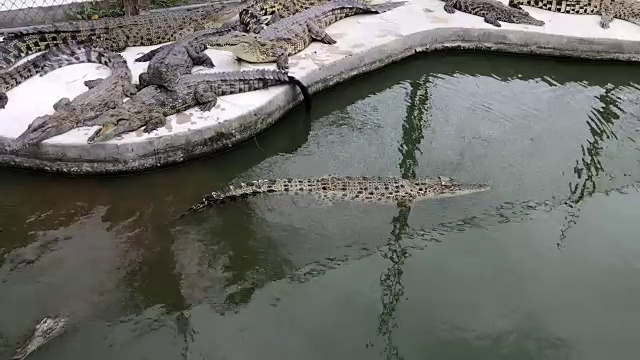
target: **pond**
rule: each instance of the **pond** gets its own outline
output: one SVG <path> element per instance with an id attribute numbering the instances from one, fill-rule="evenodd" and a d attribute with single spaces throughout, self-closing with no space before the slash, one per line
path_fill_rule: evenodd
<path id="1" fill-rule="evenodd" d="M 56 313 L 66 313 L 70 322 L 67 331 L 30 355 L 28 359 L 67 359 L 85 355 L 95 359 L 500 359 L 634 359 L 640 342 L 640 246 L 634 224 L 640 217 L 640 84 L 640 69 L 635 64 L 449 52 L 415 57 L 315 96 L 312 114 L 296 109 L 263 135 L 233 151 L 162 171 L 126 177 L 77 178 L 0 170 L 0 358 L 10 358 L 42 317 Z M 315 177 L 330 174 L 417 177 L 447 176 L 464 183 L 488 183 L 490 191 L 445 199 L 421 201 L 409 209 L 393 205 L 338 202 L 327 204 L 303 197 L 261 196 L 202 211 L 177 220 L 173 217 L 210 192 L 234 182 L 286 177 Z"/>

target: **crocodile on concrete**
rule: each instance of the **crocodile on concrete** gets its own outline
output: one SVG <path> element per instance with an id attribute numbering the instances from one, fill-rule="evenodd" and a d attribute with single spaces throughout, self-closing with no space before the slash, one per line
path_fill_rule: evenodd
<path id="1" fill-rule="evenodd" d="M 4 39 L 0 44 L 0 70 L 7 69 L 26 56 L 63 44 L 85 44 L 110 50 L 116 52 L 124 51 L 128 46 L 144 46 L 155 45 L 176 40 L 193 32 L 217 26 L 224 21 L 236 15 L 241 7 L 246 6 L 245 2 L 235 4 L 214 4 L 194 9 L 157 12 L 129 17 L 107 18 L 98 20 L 70 22 L 39 26 L 20 31 L 2 33 Z"/>
<path id="2" fill-rule="evenodd" d="M 600 26 L 605 29 L 609 28 L 613 19 L 618 19 L 627 21 L 640 26 L 640 1 L 634 0 L 509 0 L 508 6 L 515 8 L 521 9 L 521 5 L 529 6 L 555 12 L 571 14 L 587 14 L 592 15 L 594 14 L 601 15 Z"/>
<path id="3" fill-rule="evenodd" d="M 308 110 L 311 104 L 309 91 L 299 80 L 281 71 L 264 69 L 198 74 L 190 74 L 182 77 L 171 91 L 159 86 L 149 86 L 141 90 L 133 97 L 119 107 L 106 112 L 87 125 L 102 125 L 96 132 L 89 137 L 88 143 L 107 141 L 121 134 L 134 131 L 144 127 L 143 132 L 148 133 L 166 124 L 166 117 L 186 110 L 198 105 L 203 112 L 210 111 L 215 105 L 219 96 L 248 92 L 282 84 L 292 84 L 297 85 L 304 97 Z"/>
<path id="4" fill-rule="evenodd" d="M 61 45 L 61 46 L 53 48 L 27 61 L 4 72 L 0 72 L 0 109 L 4 109 L 9 100 L 6 92 L 14 88 L 30 78 L 36 75 L 44 76 L 50 72 L 68 65 L 83 63 L 95 63 L 102 64 L 107 66 L 115 60 L 112 56 L 113 52 L 98 48 L 87 48 L 83 51 L 76 46 L 72 45 Z"/>
<path id="5" fill-rule="evenodd" d="M 39 348 L 61 334 L 66 330 L 68 321 L 67 316 L 55 315 L 44 317 L 38 324 L 37 324 L 31 336 L 16 352 L 16 353 L 12 359 L 22 360 Z"/>
<path id="6" fill-rule="evenodd" d="M 36 118 L 21 135 L 16 138 L 9 146 L 9 151 L 16 151 L 64 133 L 78 127 L 84 126 L 85 122 L 95 119 L 109 109 L 117 108 L 126 96 L 133 96 L 137 91 L 131 83 L 132 75 L 125 59 L 119 54 L 102 49 L 98 52 L 95 48 L 75 46 L 75 50 L 79 54 L 83 52 L 86 57 L 94 57 L 104 65 L 108 66 L 111 71 L 111 75 L 104 79 L 96 79 L 83 82 L 90 89 L 71 100 L 64 97 L 53 105 L 55 112 L 51 115 L 44 115 Z"/>
<path id="7" fill-rule="evenodd" d="M 328 35 L 324 29 L 331 24 L 350 16 L 371 13 L 380 14 L 396 8 L 407 3 L 406 1 L 385 3 L 376 5 L 368 5 L 355 0 L 334 0 L 327 3 L 312 7 L 296 14 L 278 21 L 267 27 L 258 34 L 235 32 L 226 35 L 213 38 L 209 41 L 208 46 L 215 49 L 230 51 L 238 58 L 252 63 L 259 63 L 276 62 L 277 68 L 281 70 L 288 70 L 288 60 L 290 56 L 303 50 L 314 40 L 327 44 L 336 44 L 335 40 Z"/>
<path id="8" fill-rule="evenodd" d="M 329 203 L 336 200 L 344 200 L 364 202 L 395 203 L 401 206 L 410 206 L 416 201 L 462 195 L 489 190 L 489 186 L 484 184 L 460 184 L 450 179 L 442 177 L 437 179 L 429 178 L 414 180 L 392 177 L 373 177 L 363 176 L 349 177 L 326 176 L 319 178 L 289 179 L 261 180 L 229 186 L 219 191 L 215 191 L 182 213 L 179 217 L 204 208 L 224 204 L 244 198 L 264 194 L 311 195 L 324 202 Z"/>
<path id="9" fill-rule="evenodd" d="M 140 74 L 138 90 L 150 85 L 166 86 L 170 90 L 179 77 L 191 73 L 193 66 L 198 65 L 210 68 L 214 67 L 212 60 L 204 52 L 207 47 L 206 43 L 210 38 L 227 34 L 233 31 L 248 32 L 259 32 L 265 22 L 264 17 L 271 16 L 269 23 L 273 23 L 281 19 L 320 4 L 326 3 L 330 0 L 287 0 L 283 1 L 273 0 L 260 0 L 255 2 L 253 6 L 248 7 L 240 11 L 238 21 L 228 23 L 220 28 L 200 31 L 150 52 L 136 59 L 135 62 L 150 61 L 146 71 Z"/>
<path id="10" fill-rule="evenodd" d="M 445 0 L 444 10 L 448 13 L 453 14 L 457 10 L 484 18 L 485 22 L 496 27 L 501 27 L 500 21 L 517 24 L 522 24 L 539 26 L 543 26 L 546 22 L 533 18 L 529 13 L 522 9 L 510 7 L 497 0 Z"/>

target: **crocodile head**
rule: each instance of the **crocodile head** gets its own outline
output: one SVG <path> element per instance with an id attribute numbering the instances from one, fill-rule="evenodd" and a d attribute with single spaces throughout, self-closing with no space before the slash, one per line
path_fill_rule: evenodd
<path id="1" fill-rule="evenodd" d="M 253 62 L 259 62 L 263 59 L 260 55 L 260 51 L 269 47 L 269 43 L 262 43 L 255 34 L 239 33 L 240 34 L 234 33 L 219 37 L 209 44 L 208 44 L 210 48 L 232 52 L 237 57 L 246 61 Z"/>
<path id="2" fill-rule="evenodd" d="M 533 17 L 526 11 L 522 9 L 508 8 L 509 14 L 510 22 L 520 24 L 539 26 L 543 26 L 545 23 L 544 21 L 536 19 Z"/>
<path id="3" fill-rule="evenodd" d="M 451 179 L 443 177 L 439 177 L 437 180 L 431 179 L 416 180 L 412 183 L 415 188 L 418 199 L 437 198 L 457 196 L 486 191 L 490 189 L 490 186 L 485 184 L 463 184 Z"/>
<path id="4" fill-rule="evenodd" d="M 37 117 L 28 127 L 25 131 L 16 138 L 8 147 L 8 151 L 17 151 L 38 143 L 50 138 L 64 133 L 74 128 L 74 124 L 68 119 L 74 115 L 65 113 L 57 113 L 53 115 L 45 115 Z"/>

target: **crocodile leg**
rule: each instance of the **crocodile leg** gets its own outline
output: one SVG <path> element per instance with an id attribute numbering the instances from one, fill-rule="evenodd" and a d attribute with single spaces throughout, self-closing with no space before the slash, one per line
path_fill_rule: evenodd
<path id="1" fill-rule="evenodd" d="M 149 114 L 149 119 L 143 129 L 144 134 L 145 133 L 150 133 L 153 131 L 158 129 L 166 124 L 166 117 L 159 112 L 155 112 L 151 114 Z"/>
<path id="2" fill-rule="evenodd" d="M 337 41 L 332 38 L 331 37 L 325 30 L 321 28 L 316 24 L 312 22 L 307 22 L 307 27 L 309 31 L 311 38 L 325 44 L 335 44 Z"/>
<path id="3" fill-rule="evenodd" d="M 196 87 L 194 95 L 196 100 L 200 105 L 199 108 L 202 112 L 207 112 L 213 109 L 217 102 L 217 96 L 214 91 L 214 90 L 210 85 L 204 84 L 200 84 Z"/>
<path id="4" fill-rule="evenodd" d="M 203 51 L 201 52 L 196 52 L 191 46 L 187 45 L 186 44 L 185 48 L 189 57 L 190 57 L 194 65 L 198 65 L 203 66 L 209 68 L 214 68 L 215 66 L 212 61 L 210 57 L 206 55 Z"/>
<path id="5" fill-rule="evenodd" d="M 496 18 L 495 14 L 489 13 L 484 17 L 484 21 L 489 24 L 490 24 L 496 27 L 501 27 L 501 25 Z"/>
<path id="6" fill-rule="evenodd" d="M 70 103 L 70 99 L 65 97 L 60 99 L 55 103 L 53 105 L 53 109 L 57 111 L 62 109 Z"/>
<path id="7" fill-rule="evenodd" d="M 88 89 L 92 89 L 93 88 L 99 84 L 105 79 L 102 78 L 96 78 L 98 79 L 89 80 L 85 81 L 84 84 Z"/>
<path id="8" fill-rule="evenodd" d="M 452 14 L 456 12 L 455 8 L 454 7 L 455 0 L 448 0 L 445 2 L 444 9 L 447 13 Z"/>
<path id="9" fill-rule="evenodd" d="M 289 70 L 288 59 L 288 55 L 286 50 L 281 48 L 277 48 L 274 53 L 275 55 L 277 68 L 278 70 L 287 71 Z"/>
<path id="10" fill-rule="evenodd" d="M 138 81 L 139 83 L 137 89 L 140 90 L 150 85 L 148 81 L 148 75 L 146 72 L 142 72 L 139 76 Z"/>
<path id="11" fill-rule="evenodd" d="M 613 8 L 609 2 L 605 1 L 602 2 L 601 14 L 600 25 L 603 29 L 607 29 L 610 27 L 610 23 L 612 22 L 614 18 L 613 13 Z"/>

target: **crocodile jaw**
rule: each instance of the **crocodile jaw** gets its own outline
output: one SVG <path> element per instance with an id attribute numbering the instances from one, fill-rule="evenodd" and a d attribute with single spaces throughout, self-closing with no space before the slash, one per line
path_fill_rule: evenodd
<path id="1" fill-rule="evenodd" d="M 50 138 L 67 132 L 74 128 L 74 124 L 73 124 L 59 116 L 51 115 L 45 115 L 37 118 L 29 125 L 27 129 L 14 140 L 8 147 L 8 151 L 17 151 L 38 143 Z M 65 114 L 68 116 L 73 116 L 70 114 Z"/>

